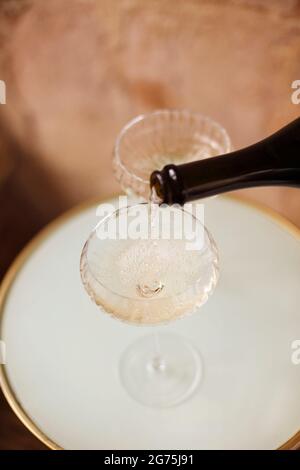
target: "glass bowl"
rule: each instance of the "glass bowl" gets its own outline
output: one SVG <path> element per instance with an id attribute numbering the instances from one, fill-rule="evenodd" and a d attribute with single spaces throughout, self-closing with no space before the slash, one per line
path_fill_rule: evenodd
<path id="1" fill-rule="evenodd" d="M 158 110 L 149 114 L 138 116 L 125 125 L 118 136 L 115 144 L 113 164 L 116 176 L 123 190 L 128 194 L 135 194 L 145 199 L 149 199 L 150 190 L 149 185 L 150 176 L 153 171 L 162 169 L 167 163 L 179 164 L 211 157 L 231 152 L 231 142 L 226 130 L 219 124 L 207 116 L 185 110 L 169 110 Z"/>

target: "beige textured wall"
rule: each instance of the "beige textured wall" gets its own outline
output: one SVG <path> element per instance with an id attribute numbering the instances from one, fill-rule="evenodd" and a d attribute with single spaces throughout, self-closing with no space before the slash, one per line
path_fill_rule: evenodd
<path id="1" fill-rule="evenodd" d="M 13 17 L 21 3 L 25 5 L 7 27 L 0 53 L 0 78 L 6 79 L 8 91 L 7 105 L 1 107 L 0 118 L 12 140 L 18 144 L 22 161 L 19 182 L 31 194 L 37 205 L 61 204 L 62 209 L 91 196 L 103 196 L 118 188 L 111 170 L 111 157 L 114 140 L 123 124 L 137 114 L 164 107 L 189 108 L 211 116 L 222 123 L 227 129 L 236 148 L 249 144 L 267 135 L 299 115 L 300 106 L 291 103 L 291 82 L 300 78 L 300 10 L 298 1 L 272 2 L 260 0 L 251 1 L 165 0 L 71 0 L 54 0 L 47 2 L 40 0 L 26 0 L 25 2 L 9 2 Z M 247 191 L 246 196 L 260 200 L 280 211 L 300 226 L 300 191 L 274 188 Z"/>

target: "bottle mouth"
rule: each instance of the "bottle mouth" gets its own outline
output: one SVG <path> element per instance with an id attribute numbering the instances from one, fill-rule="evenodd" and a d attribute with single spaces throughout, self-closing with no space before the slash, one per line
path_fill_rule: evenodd
<path id="1" fill-rule="evenodd" d="M 151 202 L 161 204 L 159 203 L 167 202 L 165 193 L 164 188 L 164 184 L 163 177 L 161 173 L 161 172 L 156 170 L 152 173 L 150 177 L 151 197 Z"/>
<path id="2" fill-rule="evenodd" d="M 180 175 L 177 170 L 177 165 L 171 164 L 166 166 L 160 171 L 154 171 L 150 177 L 150 181 L 151 191 L 155 193 L 160 203 L 173 204 L 178 204 L 183 205 L 185 202 L 185 198 L 184 194 L 182 181 Z"/>

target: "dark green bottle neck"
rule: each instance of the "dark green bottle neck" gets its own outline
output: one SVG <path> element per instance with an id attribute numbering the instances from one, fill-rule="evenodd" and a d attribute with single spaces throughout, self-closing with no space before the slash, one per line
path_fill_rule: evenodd
<path id="1" fill-rule="evenodd" d="M 176 203 L 183 204 L 189 201 L 239 189 L 261 186 L 283 186 L 300 187 L 300 117 L 271 136 L 255 144 L 240 150 L 223 155 L 181 165 L 167 165 L 160 171 L 153 172 L 150 181 L 151 186 L 154 186 L 157 193 L 164 202 L 169 204 Z"/>

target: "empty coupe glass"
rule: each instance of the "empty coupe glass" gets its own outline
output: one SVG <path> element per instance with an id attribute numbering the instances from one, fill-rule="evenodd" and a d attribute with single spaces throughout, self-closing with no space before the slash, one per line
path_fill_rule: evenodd
<path id="1" fill-rule="evenodd" d="M 159 110 L 152 113 L 136 117 L 123 128 L 116 141 L 113 160 L 116 176 L 125 192 L 141 196 L 148 201 L 149 195 L 149 179 L 152 171 L 162 169 L 165 165 L 170 163 L 179 164 L 227 153 L 232 150 L 229 136 L 222 126 L 207 116 L 185 110 Z"/>

